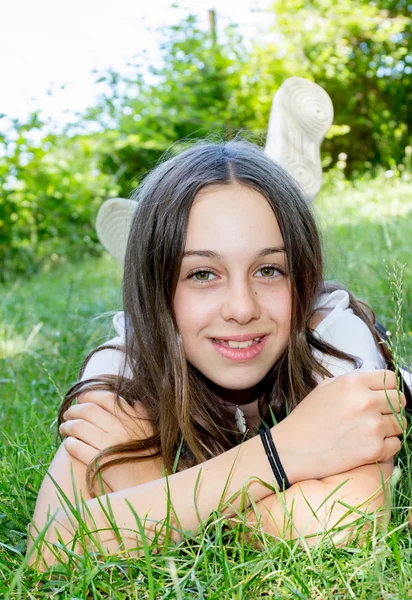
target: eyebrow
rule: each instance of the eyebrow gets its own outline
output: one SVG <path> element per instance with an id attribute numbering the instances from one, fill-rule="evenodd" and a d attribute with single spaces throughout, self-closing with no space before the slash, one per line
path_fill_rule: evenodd
<path id="1" fill-rule="evenodd" d="M 189 250 L 184 252 L 183 258 L 194 256 L 198 256 L 208 258 L 214 258 L 220 260 L 224 259 L 222 255 L 214 251 L 208 250 Z M 273 247 L 268 247 L 261 250 L 256 254 L 256 257 L 263 257 L 272 254 L 285 252 L 285 246 L 275 246 Z"/>

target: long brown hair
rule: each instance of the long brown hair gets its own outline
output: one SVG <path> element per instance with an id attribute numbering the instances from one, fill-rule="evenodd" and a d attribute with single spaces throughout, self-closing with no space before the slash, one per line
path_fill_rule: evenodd
<path id="1" fill-rule="evenodd" d="M 288 263 L 292 299 L 290 341 L 287 349 L 260 384 L 259 412 L 268 421 L 270 409 L 279 420 L 295 407 L 316 385 L 316 377 L 331 375 L 314 357 L 313 349 L 350 361 L 357 367 L 356 359 L 341 352 L 315 337 L 310 326 L 318 297 L 325 288 L 322 276 L 323 269 L 320 237 L 312 211 L 300 188 L 284 170 L 265 155 L 262 149 L 248 142 L 235 140 L 221 143 L 200 142 L 156 167 L 145 178 L 135 193 L 137 204 L 126 251 L 123 284 L 125 323 L 125 357 L 133 377 L 102 376 L 97 380 L 79 382 L 69 390 L 60 411 L 59 424 L 63 413 L 83 389 L 108 389 L 123 397 L 129 404 L 142 403 L 151 422 L 153 435 L 146 440 L 130 442 L 104 450 L 88 468 L 88 484 L 91 491 L 94 477 L 99 470 L 120 462 L 140 460 L 161 456 L 167 472 L 171 473 L 175 462 L 177 470 L 182 470 L 211 458 L 238 444 L 242 438 L 235 426 L 233 416 L 215 394 L 208 380 L 186 360 L 182 342 L 173 313 L 173 299 L 184 250 L 189 213 L 195 197 L 202 188 L 213 184 L 228 185 L 234 182 L 254 189 L 264 196 L 275 214 L 283 237 Z M 351 295 L 351 307 L 373 330 L 368 314 Z M 382 352 L 390 365 L 390 357 L 385 348 Z M 106 462 L 99 466 L 96 461 L 103 456 Z"/>

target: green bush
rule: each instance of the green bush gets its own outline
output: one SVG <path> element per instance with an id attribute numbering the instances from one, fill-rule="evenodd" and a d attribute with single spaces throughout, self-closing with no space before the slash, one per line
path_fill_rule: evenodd
<path id="1" fill-rule="evenodd" d="M 0 253 L 0 262 L 4 265 L 3 278 L 9 273 L 30 273 L 40 266 L 47 269 L 54 263 L 64 262 L 67 257 L 80 257 L 88 252 L 95 253 L 100 250 L 94 229 L 93 222 L 98 207 L 106 196 L 116 196 L 118 189 L 112 176 L 104 174 L 98 169 L 92 139 L 46 135 L 37 142 L 33 141 L 34 134 L 39 131 L 40 124 L 35 114 L 28 122 L 15 128 L 16 140 L 3 141 L 5 150 L 0 160 L 0 230 L 1 234 Z"/>
<path id="2" fill-rule="evenodd" d="M 175 152 L 181 144 L 213 134 L 223 139 L 230 139 L 240 130 L 251 132 L 257 141 L 264 142 L 273 96 L 284 79 L 293 75 L 303 76 L 322 85 L 332 97 L 335 109 L 335 119 L 323 147 L 323 164 L 326 169 L 333 168 L 333 176 L 355 178 L 367 172 L 374 175 L 383 167 L 407 182 L 411 176 L 412 58 L 411 9 L 405 2 L 386 0 L 378 4 L 351 0 L 318 0 L 308 3 L 301 0 L 292 0 L 288 3 L 275 2 L 276 26 L 271 36 L 261 37 L 257 34 L 252 44 L 246 45 L 233 25 L 217 35 L 199 28 L 194 17 L 190 16 L 164 32 L 161 61 L 154 66 L 143 52 L 130 66 L 127 77 L 111 70 L 96 78 L 105 88 L 98 102 L 57 134 L 49 134 L 35 113 L 24 123 L 12 122 L 7 132 L 0 133 L 0 260 L 3 267 L 0 278 L 13 277 L 17 273 L 33 273 L 39 268 L 48 269 L 54 264 L 100 251 L 94 228 L 94 220 L 99 206 L 106 197 L 119 195 L 127 197 L 145 173 L 157 164 L 166 151 Z"/>

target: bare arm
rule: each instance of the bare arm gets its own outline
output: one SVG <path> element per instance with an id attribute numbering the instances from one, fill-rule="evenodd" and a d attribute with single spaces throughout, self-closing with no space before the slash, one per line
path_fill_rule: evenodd
<path id="1" fill-rule="evenodd" d="M 294 484 L 281 496 L 274 494 L 257 503 L 256 507 L 247 511 L 245 519 L 248 523 L 262 528 L 265 532 L 284 539 L 293 539 L 303 536 L 307 536 L 306 542 L 310 545 L 318 542 L 318 534 L 331 532 L 334 542 L 346 541 L 356 527 L 356 522 L 361 515 L 375 513 L 386 522 L 390 515 L 388 481 L 393 469 L 393 459 L 378 464 L 362 466 L 347 472 L 335 475 L 319 480 L 307 480 Z M 232 520 L 232 525 L 243 520 L 240 516 Z M 368 526 L 367 521 L 362 521 L 362 527 Z M 330 531 L 336 527 L 335 532 Z"/>
<path id="2" fill-rule="evenodd" d="M 83 515 L 85 521 L 91 529 L 98 529 L 103 547 L 109 552 L 116 552 L 120 544 L 105 514 L 109 506 L 121 534 L 125 549 L 130 550 L 136 546 L 136 538 L 137 522 L 130 507 L 136 507 L 139 517 L 143 520 L 148 517 L 144 526 L 145 536 L 149 539 L 153 538 L 154 532 L 167 516 L 169 499 L 180 522 L 183 530 L 196 531 L 200 519 L 204 521 L 211 512 L 219 507 L 221 499 L 225 501 L 237 494 L 233 502 L 233 508 L 228 509 L 229 516 L 241 508 L 241 499 L 239 491 L 246 484 L 251 495 L 256 499 L 263 498 L 271 492 L 260 481 L 272 481 L 272 474 L 259 438 L 253 438 L 242 445 L 232 449 L 202 464 L 170 476 L 167 481 L 163 478 L 144 484 L 102 496 L 98 499 L 91 499 L 86 502 L 88 511 L 92 516 L 93 524 L 88 514 Z M 70 542 L 78 526 L 60 509 L 57 513 L 55 522 L 49 529 L 48 540 L 54 544 L 61 535 L 65 543 Z M 40 516 L 48 502 L 39 496 L 35 514 Z M 46 563 L 53 563 L 53 555 L 44 547 L 42 551 Z M 176 541 L 182 535 L 172 530 L 169 537 Z M 197 509 L 194 503 L 194 491 L 197 486 Z M 172 524 L 177 527 L 177 520 L 172 517 Z M 37 558 L 33 555 L 32 562 Z"/>
<path id="3" fill-rule="evenodd" d="M 133 439 L 145 439 L 150 433 L 147 426 L 140 427 L 131 421 L 132 431 L 122 427 L 116 431 L 111 430 L 110 440 L 101 439 L 99 445 L 89 449 L 86 457 L 83 453 L 79 458 L 74 454 L 67 451 L 67 443 L 60 446 L 55 455 L 40 488 L 33 518 L 36 528 L 40 531 L 48 520 L 49 516 L 61 508 L 61 494 L 59 488 L 67 498 L 71 504 L 75 504 L 75 495 L 88 501 L 92 498 L 86 484 L 86 467 L 99 450 Z M 115 468 L 106 470 L 102 483 L 106 493 L 151 481 L 162 477 L 162 461 L 155 460 L 138 463 L 129 463 L 124 467 L 120 465 Z M 84 380 L 97 378 L 104 373 L 117 375 L 124 371 L 124 352 L 112 349 L 113 346 L 121 346 L 125 343 L 122 337 L 116 337 L 107 342 L 108 348 L 103 348 L 94 354 L 88 361 L 81 379 Z M 105 406 L 104 399 L 108 396 L 112 398 L 113 394 L 98 391 L 94 396 L 104 400 L 100 406 Z M 128 414 L 138 418 L 145 417 L 141 410 L 135 411 L 127 406 Z M 85 393 L 79 395 L 77 402 L 81 403 Z M 90 431 L 86 430 L 83 435 L 90 438 Z M 75 411 L 79 406 L 74 404 L 70 410 Z M 130 371 L 126 367 L 125 376 L 130 376 Z M 110 482 L 116 480 L 116 486 L 111 487 Z"/>
<path id="4" fill-rule="evenodd" d="M 248 490 L 252 497 L 264 499 L 256 501 L 256 509 L 248 509 L 245 519 L 251 524 L 257 524 L 260 516 L 260 524 L 264 532 L 287 539 L 303 535 L 308 536 L 330 530 L 337 524 L 345 529 L 340 532 L 340 537 L 347 537 L 351 530 L 350 525 L 359 518 L 360 513 L 371 513 L 385 507 L 388 516 L 390 507 L 385 502 L 387 498 L 382 487 L 382 477 L 386 482 L 392 471 L 393 463 L 390 459 L 381 464 L 364 466 L 319 480 L 308 480 L 295 483 L 285 493 L 281 500 L 267 488 L 259 490 L 257 481 Z M 167 511 L 166 481 L 162 479 L 153 486 L 140 486 L 126 494 L 110 495 L 110 503 L 115 514 L 127 514 L 122 524 L 116 519 L 118 525 L 137 530 L 128 506 L 122 509 L 127 498 L 132 506 L 141 506 L 148 495 L 157 499 L 149 512 L 150 518 L 155 520 L 146 527 L 146 533 L 152 536 L 156 526 L 156 521 L 162 522 Z M 183 472 L 184 477 L 173 476 L 169 479 L 170 495 L 177 514 L 184 514 L 182 525 L 183 529 L 197 530 L 198 520 L 193 501 L 181 492 L 185 489 L 194 489 L 202 464 L 198 468 Z M 69 456 L 62 446 L 50 467 L 50 474 L 56 479 L 62 479 L 62 466 L 71 464 L 80 489 L 84 478 L 85 465 Z M 44 524 L 48 509 L 43 503 L 55 499 L 52 511 L 60 508 L 53 483 L 47 477 L 39 494 L 39 501 L 33 518 L 40 529 Z M 118 542 L 95 500 L 87 503 L 91 509 L 98 529 L 110 529 L 100 536 L 105 548 L 110 552 L 116 552 Z M 211 495 L 202 503 L 204 487 L 199 486 L 198 509 L 203 519 L 218 506 L 219 497 Z M 203 482 L 215 472 L 222 472 L 222 468 L 208 461 L 202 475 Z M 266 458 L 262 453 L 258 460 L 267 471 L 262 480 L 274 483 Z M 61 484 L 69 499 L 73 499 L 72 485 L 63 479 Z M 232 511 L 226 511 L 229 516 L 242 508 L 239 497 L 232 504 Z M 62 526 L 71 529 L 67 518 L 60 509 L 59 516 Z M 255 451 L 245 448 L 238 468 L 245 467 L 244 452 L 253 456 Z M 240 485 L 234 481 L 227 491 L 226 498 L 230 497 L 232 491 L 240 489 Z M 122 538 L 133 546 L 135 542 L 135 533 L 129 538 L 126 530 Z M 84 499 L 90 500 L 87 490 L 83 489 Z M 316 542 L 316 535 L 308 540 L 309 544 Z M 176 532 L 171 538 L 178 539 L 180 534 Z M 260 442 L 255 450 L 262 452 Z M 189 500 L 191 508 L 190 515 L 187 510 Z M 259 442 L 258 437 L 250 441 Z M 225 483 L 222 478 L 222 492 Z M 225 452 L 225 459 L 230 460 Z M 139 516 L 144 516 L 139 510 Z"/>
<path id="5" fill-rule="evenodd" d="M 40 489 L 33 519 L 39 532 L 52 514 L 62 506 L 62 498 L 65 496 L 71 504 L 75 505 L 75 498 L 87 500 L 92 499 L 86 484 L 86 467 L 100 450 L 131 440 L 146 439 L 152 432 L 150 424 L 145 418 L 145 414 L 141 407 L 133 409 L 122 401 L 124 413 L 115 409 L 114 393 L 100 391 L 80 394 L 77 404 L 69 408 L 72 418 L 66 426 L 77 430 L 77 438 L 68 437 L 59 448 L 51 463 Z M 162 459 L 158 457 L 151 460 L 121 464 L 104 470 L 101 483 L 96 484 L 96 495 L 101 495 L 102 491 L 107 493 L 152 481 L 163 476 Z M 85 408 L 88 412 L 89 421 L 80 420 Z M 90 397 L 94 398 L 94 404 L 85 402 Z M 82 443 L 78 438 L 87 439 L 88 444 Z M 93 425 L 103 416 L 99 423 L 99 428 Z M 103 491 L 99 488 L 103 484 Z"/>
<path id="6" fill-rule="evenodd" d="M 33 517 L 33 521 L 38 531 L 41 531 L 49 519 L 50 516 L 60 509 L 62 505 L 60 499 L 61 495 L 58 491 L 57 485 L 67 497 L 71 504 L 75 504 L 75 491 L 76 490 L 79 497 L 83 497 L 85 501 L 92 499 L 87 489 L 85 476 L 86 470 L 86 465 L 80 461 L 70 456 L 62 444 L 54 457 L 40 488 Z M 74 482 L 75 490 L 73 489 L 73 483 Z"/>
<path id="7" fill-rule="evenodd" d="M 385 461 L 399 450 L 400 443 L 397 437 L 402 430 L 387 403 L 387 394 L 396 407 L 397 402 L 396 381 L 392 373 L 376 371 L 372 373 L 354 372 L 319 386 L 283 421 L 271 430 L 282 461 L 291 483 L 328 477 L 336 473 L 348 471 L 363 464 Z M 135 507 L 141 519 L 149 518 L 144 527 L 145 535 L 151 539 L 158 522 L 163 523 L 167 515 L 169 497 L 183 530 L 196 530 L 200 520 L 204 520 L 225 501 L 235 495 L 226 513 L 232 517 L 238 510 L 247 508 L 251 501 L 260 502 L 272 493 L 262 482 L 273 482 L 273 477 L 259 438 L 254 438 L 202 464 L 169 477 L 167 483 L 164 478 L 87 501 L 87 506 L 97 529 L 107 529 L 102 534 L 104 548 L 114 553 L 119 545 L 104 513 L 109 503 L 127 549 L 136 545 L 136 520 L 131 507 Z M 49 531 L 49 541 L 56 541 L 57 531 L 67 543 L 76 531 L 76 523 L 71 524 L 61 509 L 54 524 Z M 240 491 L 245 485 L 250 495 L 243 505 Z M 43 549 L 45 561 L 53 561 L 52 557 Z M 192 501 L 197 488 L 197 511 Z M 179 537 L 179 532 L 171 532 L 171 539 Z M 73 439 L 72 443 L 82 445 L 81 441 Z"/>

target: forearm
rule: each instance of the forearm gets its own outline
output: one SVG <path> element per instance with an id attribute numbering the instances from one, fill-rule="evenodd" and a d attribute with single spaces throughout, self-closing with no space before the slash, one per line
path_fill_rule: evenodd
<path id="1" fill-rule="evenodd" d="M 292 411 L 290 415 L 271 430 L 282 463 L 290 482 L 318 479 L 362 465 L 384 461 L 399 451 L 400 442 L 397 437 L 403 430 L 388 408 L 387 398 L 391 395 L 393 403 L 398 401 L 395 376 L 387 372 L 350 374 L 319 386 Z M 251 501 L 258 502 L 270 495 L 271 491 L 261 481 L 273 484 L 273 475 L 258 435 L 242 444 L 200 465 L 169 477 L 167 483 L 164 478 L 86 501 L 86 513 L 89 526 L 99 530 L 106 529 L 102 534 L 104 549 L 113 552 L 118 548 L 118 541 L 114 538 L 113 527 L 105 516 L 109 506 L 126 551 L 136 545 L 136 521 L 134 511 L 144 524 L 142 535 L 151 539 L 157 523 L 164 523 L 170 502 L 177 517 L 171 520 L 180 522 L 179 529 L 195 531 L 199 523 L 235 495 L 225 512 L 229 516 L 247 508 Z M 76 533 L 79 524 L 71 523 L 60 510 L 55 527 L 50 527 L 48 539 L 56 542 L 59 532 L 66 544 Z M 317 482 L 311 485 L 324 492 L 325 484 Z M 170 537 L 177 540 L 179 533 L 171 531 Z M 245 485 L 248 494 L 243 496 L 239 493 Z M 373 492 L 379 487 L 380 478 Z"/>
<path id="2" fill-rule="evenodd" d="M 92 499 L 86 481 L 86 465 L 67 452 L 65 446 L 62 444 L 54 457 L 40 488 L 33 517 L 33 523 L 39 532 L 53 513 L 57 510 L 66 506 L 68 502 L 73 505 L 81 499 L 88 500 Z M 96 497 L 114 491 L 107 481 L 109 474 L 111 482 L 116 481 L 115 490 L 128 488 L 134 485 L 141 484 L 163 477 L 162 459 L 157 458 L 153 460 L 139 461 L 109 467 L 102 471 L 102 477 L 94 479 Z"/>
<path id="3" fill-rule="evenodd" d="M 37 523 L 40 529 L 47 520 L 46 516 L 48 512 L 53 513 L 62 506 L 62 492 L 73 505 L 75 502 L 75 496 L 82 497 L 86 500 L 92 499 L 87 489 L 85 476 L 86 470 L 86 465 L 70 456 L 62 444 L 57 451 L 48 469 L 48 471 L 42 483 L 37 500 L 34 516 L 33 520 Z"/>
<path id="4" fill-rule="evenodd" d="M 98 530 L 101 544 L 105 551 L 116 552 L 120 546 L 111 524 L 104 513 L 110 511 L 121 535 L 124 548 L 128 550 L 136 547 L 138 526 L 133 510 L 137 514 L 144 527 L 144 534 L 147 539 L 152 539 L 155 532 L 167 518 L 169 503 L 172 508 L 170 512 L 170 523 L 172 527 L 169 533 L 169 539 L 178 540 L 181 536 L 181 531 L 189 530 L 196 531 L 200 522 L 206 519 L 212 512 L 220 507 L 230 516 L 250 505 L 248 495 L 256 502 L 266 497 L 272 491 L 260 481 L 274 485 L 273 476 L 259 437 L 255 437 L 232 449 L 204 463 L 162 479 L 86 501 L 83 517 L 89 530 Z M 65 543 L 69 543 L 79 526 L 72 517 L 68 518 L 64 511 L 60 509 L 55 523 L 50 526 L 47 538 L 53 544 L 60 534 Z M 52 556 L 43 547 L 43 553 L 47 562 L 53 562 Z M 246 497 L 240 493 L 244 486 L 247 490 Z M 90 542 L 90 549 L 95 548 L 94 543 Z M 230 505 L 223 507 L 230 500 Z"/>
<path id="5" fill-rule="evenodd" d="M 393 469 L 393 459 L 377 465 L 369 465 L 360 467 L 347 472 L 325 478 L 321 480 L 308 480 L 294 484 L 280 497 L 274 494 L 257 503 L 256 510 L 249 510 L 246 517 L 250 524 L 260 524 L 264 531 L 284 539 L 292 539 L 302 536 L 308 536 L 307 543 L 317 543 L 318 535 L 336 528 L 332 535 L 335 542 L 348 538 L 357 521 L 362 514 L 379 513 L 383 519 L 389 518 L 390 513 L 388 481 Z M 363 521 L 363 526 L 367 527 L 367 521 Z"/>

